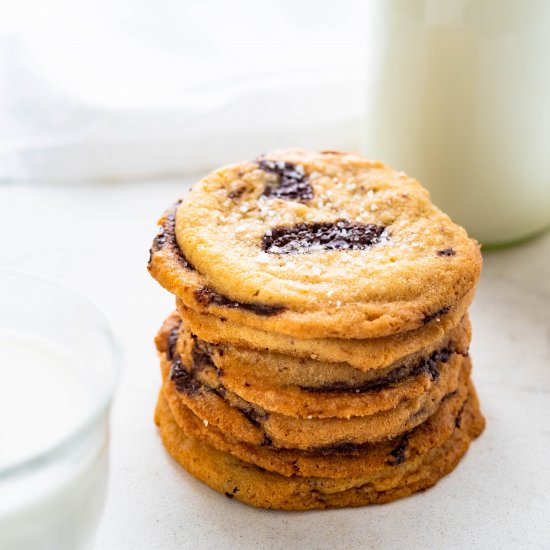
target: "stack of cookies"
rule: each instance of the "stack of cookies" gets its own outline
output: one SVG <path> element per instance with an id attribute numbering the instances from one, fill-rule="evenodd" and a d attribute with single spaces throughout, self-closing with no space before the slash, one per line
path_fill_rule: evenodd
<path id="1" fill-rule="evenodd" d="M 217 170 L 196 184 L 188 196 L 165 212 L 151 250 L 149 269 L 154 278 L 176 297 L 176 311 L 164 323 L 156 339 L 163 381 L 155 417 L 167 450 L 188 472 L 223 494 L 254 506 L 291 510 L 351 506 L 390 501 L 429 487 L 454 468 L 472 441 L 483 430 L 484 422 L 470 377 L 468 308 L 480 273 L 481 259 L 478 244 L 430 202 L 429 195 L 413 177 L 352 154 L 329 151 L 318 153 L 287 149 Z"/>

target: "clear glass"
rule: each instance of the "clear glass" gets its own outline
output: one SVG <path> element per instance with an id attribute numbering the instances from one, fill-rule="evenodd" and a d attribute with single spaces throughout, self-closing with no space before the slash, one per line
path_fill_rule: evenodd
<path id="1" fill-rule="evenodd" d="M 117 349 L 111 330 L 101 313 L 86 299 L 61 285 L 30 275 L 0 270 L 0 346 L 5 346 L 0 351 L 0 374 L 3 380 L 9 380 L 17 397 L 11 410 L 0 407 L 3 415 L 10 414 L 10 434 L 22 437 L 5 437 L 0 440 L 0 457 L 5 457 L 10 445 L 29 442 L 31 451 L 21 455 L 21 460 L 0 464 L 0 548 L 8 550 L 77 550 L 89 547 L 103 509 L 108 477 L 108 454 L 109 412 L 117 379 L 119 363 Z M 61 409 L 60 419 L 67 419 L 67 427 L 60 437 L 49 439 L 48 426 L 29 430 L 24 418 L 40 420 L 47 417 L 47 408 L 59 406 L 62 395 L 47 396 L 47 387 L 36 387 L 27 379 L 18 379 L 28 366 L 41 376 L 35 380 L 47 381 L 51 366 L 52 377 L 60 377 L 52 360 L 49 364 L 39 346 L 32 361 L 19 360 L 37 343 L 45 342 L 65 354 L 75 379 L 83 382 L 79 388 L 85 398 L 81 407 L 77 399 L 67 410 Z M 6 350 L 14 342 L 28 342 L 28 346 L 20 346 L 21 354 L 13 354 L 13 360 L 7 360 Z M 18 421 L 25 432 L 18 434 Z M 31 446 L 36 441 L 41 442 L 37 449 Z M 9 388 L 3 387 L 5 399 Z"/>
<path id="2" fill-rule="evenodd" d="M 372 84 L 368 99 L 365 152 L 419 179 L 429 190 L 435 203 L 484 244 L 504 244 L 527 238 L 550 225 L 550 56 L 547 51 L 550 29 L 550 3 L 546 0 L 377 0 L 372 24 L 377 33 L 369 34 L 373 62 L 369 79 Z"/>

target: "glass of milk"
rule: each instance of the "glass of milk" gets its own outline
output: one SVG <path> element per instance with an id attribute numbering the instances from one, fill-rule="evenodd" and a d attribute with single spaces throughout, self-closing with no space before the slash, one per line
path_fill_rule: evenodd
<path id="1" fill-rule="evenodd" d="M 117 377 L 118 361 L 113 336 L 104 318 L 89 301 L 62 286 L 31 276 L 9 271 L 0 271 L 0 548 L 4 550 L 76 550 L 88 548 L 100 517 L 105 497 L 108 469 L 108 415 Z"/>
<path id="2" fill-rule="evenodd" d="M 371 21 L 371 54 L 374 60 L 369 76 L 371 85 L 367 113 L 365 154 L 379 158 L 419 179 L 430 191 L 434 202 L 467 228 L 471 235 L 486 244 L 510 243 L 536 234 L 550 224 L 550 57 L 548 43 L 550 32 L 550 2 L 546 0 L 378 0 Z"/>

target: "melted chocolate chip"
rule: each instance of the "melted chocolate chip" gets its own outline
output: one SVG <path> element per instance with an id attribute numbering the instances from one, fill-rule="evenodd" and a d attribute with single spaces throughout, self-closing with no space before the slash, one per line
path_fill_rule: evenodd
<path id="1" fill-rule="evenodd" d="M 437 255 L 440 256 L 448 256 L 446 257 L 454 256 L 456 253 L 454 249 L 452 248 L 446 248 L 448 249 L 441 250 L 437 252 Z"/>
<path id="2" fill-rule="evenodd" d="M 390 456 L 387 461 L 389 465 L 394 466 L 398 465 L 402 463 L 407 459 L 406 454 L 409 435 L 405 434 L 402 438 L 399 444 L 390 452 Z"/>
<path id="3" fill-rule="evenodd" d="M 152 260 L 153 253 L 161 250 L 162 249 L 167 249 L 176 256 L 181 266 L 190 269 L 195 269 L 186 258 L 178 245 L 175 233 L 175 215 L 177 206 L 181 203 L 180 199 L 172 208 L 170 212 L 166 217 L 163 223 L 154 239 L 150 250 L 149 263 L 150 264 Z"/>
<path id="4" fill-rule="evenodd" d="M 380 225 L 355 223 L 344 220 L 334 222 L 303 223 L 292 226 L 283 226 L 272 228 L 266 232 L 262 239 L 262 249 L 268 253 L 286 254 L 293 253 L 303 253 L 324 250 L 364 250 L 380 242 L 383 238 L 385 227 Z"/>
<path id="5" fill-rule="evenodd" d="M 174 381 L 176 389 L 180 392 L 188 394 L 192 394 L 196 393 L 201 389 L 201 385 L 183 366 L 179 357 L 178 357 L 173 360 L 170 373 L 170 380 Z"/>
<path id="6" fill-rule="evenodd" d="M 222 384 L 215 388 L 206 386 L 196 378 L 196 373 L 208 366 L 216 368 L 212 360 L 209 352 L 206 346 L 200 344 L 195 336 L 191 353 L 192 357 L 192 363 L 190 371 L 182 365 L 180 356 L 173 356 L 170 374 L 170 380 L 175 381 L 175 386 L 178 391 L 189 395 L 197 393 L 201 390 L 214 393 L 225 399 L 226 395 L 226 390 Z M 251 405 L 237 407 L 248 420 L 256 427 L 261 427 L 262 422 L 266 420 L 269 416 L 269 412 L 260 410 Z"/>
<path id="7" fill-rule="evenodd" d="M 352 454 L 365 447 L 366 445 L 357 444 L 355 443 L 346 442 L 342 443 L 336 444 L 321 446 L 323 447 L 315 447 L 312 451 L 318 454 L 324 455 L 329 454 L 338 454 L 347 455 Z"/>
<path id="8" fill-rule="evenodd" d="M 251 406 L 245 407 L 237 407 L 243 414 L 253 425 L 257 427 L 261 427 L 262 423 L 269 417 L 269 413 L 265 411 L 260 411 Z"/>
<path id="9" fill-rule="evenodd" d="M 168 335 L 167 340 L 167 346 L 166 355 L 168 360 L 173 360 L 175 356 L 176 346 L 179 334 L 179 331 L 181 323 L 181 318 L 176 327 L 173 328 Z"/>
<path id="10" fill-rule="evenodd" d="M 423 373 L 428 373 L 433 381 L 438 379 L 440 375 L 438 364 L 439 362 L 446 363 L 449 359 L 452 352 L 447 348 L 443 348 L 443 349 L 436 351 L 428 358 L 424 358 L 413 370 L 411 374 L 413 377 Z"/>
<path id="11" fill-rule="evenodd" d="M 243 309 L 254 313 L 261 316 L 270 316 L 275 315 L 284 310 L 284 306 L 275 306 L 263 304 L 245 303 L 230 300 L 230 299 L 218 293 L 207 286 L 199 287 L 195 292 L 195 298 L 199 304 L 206 306 L 213 305 L 230 308 L 231 309 Z"/>
<path id="12" fill-rule="evenodd" d="M 373 380 L 360 385 L 352 385 L 342 382 L 318 386 L 299 386 L 301 390 L 312 393 L 362 393 L 375 391 L 389 387 L 410 377 L 414 377 L 424 373 L 430 374 L 432 380 L 437 380 L 440 375 L 438 364 L 439 362 L 446 363 L 449 359 L 451 355 L 451 350 L 447 348 L 436 351 L 429 357 L 421 359 L 418 363 L 411 368 L 407 368 L 403 366 L 397 367 L 382 378 Z"/>
<path id="13" fill-rule="evenodd" d="M 262 159 L 258 164 L 263 171 L 278 175 L 277 185 L 274 186 L 268 185 L 263 192 L 263 196 L 303 202 L 313 199 L 313 189 L 309 182 L 302 166 L 283 161 L 277 161 Z"/>
<path id="14" fill-rule="evenodd" d="M 427 324 L 435 319 L 440 317 L 446 314 L 451 310 L 452 306 L 445 306 L 435 312 L 430 314 L 426 314 L 422 320 L 423 324 Z"/>
<path id="15" fill-rule="evenodd" d="M 383 378 L 374 380 L 358 385 L 351 385 L 344 382 L 340 382 L 318 386 L 299 386 L 301 390 L 313 393 L 364 393 L 373 391 L 388 387 L 397 382 L 405 378 L 409 375 L 409 371 L 403 367 L 398 367 Z"/>

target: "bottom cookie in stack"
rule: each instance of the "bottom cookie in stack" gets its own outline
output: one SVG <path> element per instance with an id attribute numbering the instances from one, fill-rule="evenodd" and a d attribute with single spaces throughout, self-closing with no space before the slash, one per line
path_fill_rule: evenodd
<path id="1" fill-rule="evenodd" d="M 157 337 L 163 373 L 163 384 L 155 417 L 164 443 L 170 454 L 193 475 L 218 491 L 254 506 L 290 510 L 301 510 L 362 505 L 387 502 L 429 487 L 453 469 L 467 449 L 471 440 L 483 431 L 484 421 L 479 409 L 475 391 L 469 379 L 470 359 L 459 352 L 444 370 L 453 369 L 457 376 L 451 377 L 443 394 L 435 402 L 435 411 L 404 433 L 372 443 L 357 444 L 352 442 L 314 447 L 299 444 L 309 439 L 296 439 L 300 448 L 285 447 L 265 434 L 272 428 L 251 405 L 237 396 L 232 397 L 212 374 L 216 369 L 203 367 L 202 360 L 209 366 L 210 357 L 202 358 L 194 345 L 186 358 L 186 327 L 179 328 L 179 318 L 171 317 Z M 202 365 L 198 375 L 190 363 L 194 351 L 196 361 Z M 454 339 L 459 343 L 459 333 Z M 469 326 L 466 337 L 469 342 Z"/>
<path id="2" fill-rule="evenodd" d="M 339 478 L 315 476 L 282 475 L 238 458 L 229 452 L 221 451 L 197 437 L 190 436 L 177 422 L 164 396 L 160 395 L 155 417 L 165 446 L 172 457 L 194 476 L 219 492 L 253 506 L 285 510 L 302 510 L 354 506 L 388 502 L 430 487 L 455 467 L 473 439 L 481 433 L 484 423 L 473 388 L 470 384 L 468 396 L 459 408 L 459 413 L 454 417 L 443 405 L 437 413 L 396 446 L 384 445 L 359 451 L 356 455 L 336 454 L 332 456 L 310 454 L 306 459 L 314 470 L 314 461 L 326 462 L 324 469 L 334 461 L 334 470 L 339 472 L 349 459 L 357 466 L 363 463 L 365 473 Z"/>

